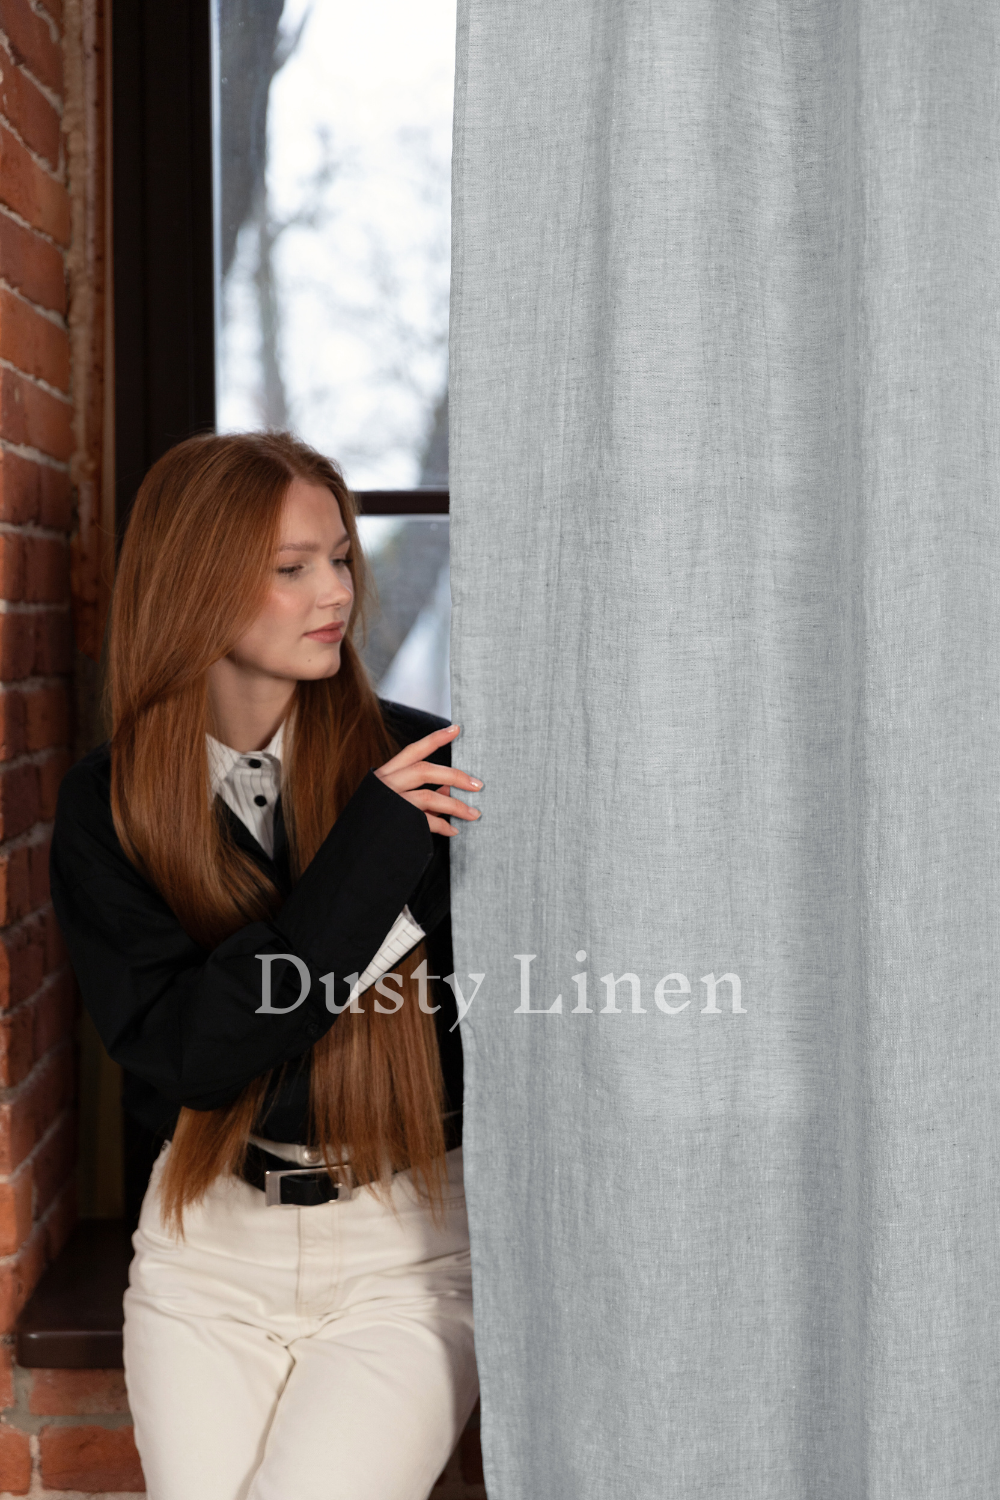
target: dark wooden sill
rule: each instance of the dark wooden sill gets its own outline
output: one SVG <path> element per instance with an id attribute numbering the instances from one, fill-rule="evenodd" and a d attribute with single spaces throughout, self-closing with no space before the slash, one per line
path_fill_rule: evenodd
<path id="1" fill-rule="evenodd" d="M 79 1221 L 62 1251 L 43 1275 L 16 1323 L 16 1362 L 25 1367 L 66 1368 L 122 1368 L 123 1296 L 128 1284 L 128 1268 L 132 1256 L 131 1231 L 125 1219 L 88 1219 Z"/>

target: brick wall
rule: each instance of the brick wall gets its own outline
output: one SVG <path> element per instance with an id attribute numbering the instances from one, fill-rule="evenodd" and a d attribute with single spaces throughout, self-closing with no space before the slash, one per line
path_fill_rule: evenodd
<path id="1" fill-rule="evenodd" d="M 72 225 L 62 130 L 63 58 L 58 0 L 46 11 L 20 0 L 0 0 L 0 930 L 0 1330 L 7 1334 L 45 1266 L 60 1250 L 75 1220 L 75 1072 L 71 1029 L 77 1000 L 48 899 L 47 858 L 58 782 L 70 761 L 70 680 L 72 644 L 69 587 L 69 537 L 73 516 L 70 464 L 74 447 L 65 261 Z"/>
<path id="2" fill-rule="evenodd" d="M 141 1495 L 145 1485 L 134 1445 L 122 1370 L 25 1370 L 15 1367 L 1 1398 L 6 1409 L 0 1431 L 0 1493 L 6 1495 L 58 1496 L 67 1500 L 66 1494 Z"/>
<path id="3" fill-rule="evenodd" d="M 67 99 L 68 74 L 82 95 L 87 61 L 81 2 L 0 0 L 0 1339 L 0 1491 L 4 1496 L 143 1491 L 121 1371 L 29 1371 L 12 1364 L 14 1322 L 47 1264 L 58 1254 L 76 1221 L 77 1069 L 74 1029 L 78 1000 L 48 898 L 47 851 L 59 780 L 72 759 L 78 726 L 71 684 L 81 639 L 92 658 L 98 654 L 103 600 L 97 581 L 103 554 L 93 546 L 94 398 L 104 394 L 91 352 L 103 346 L 103 301 L 95 295 L 93 225 L 102 222 L 103 202 L 94 203 L 94 126 L 101 99 Z M 64 31 L 71 12 L 76 26 L 67 49 Z"/>

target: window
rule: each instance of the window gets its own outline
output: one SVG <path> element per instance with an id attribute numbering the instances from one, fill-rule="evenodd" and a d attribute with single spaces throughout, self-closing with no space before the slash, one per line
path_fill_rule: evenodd
<path id="1" fill-rule="evenodd" d="M 376 0 L 365 6 L 330 0 L 213 0 L 215 406 L 218 431 L 287 427 L 337 459 L 363 506 L 362 541 L 373 564 L 382 608 L 363 653 L 381 695 L 450 716 L 448 676 L 447 357 L 450 244 L 450 159 L 456 0 Z"/>

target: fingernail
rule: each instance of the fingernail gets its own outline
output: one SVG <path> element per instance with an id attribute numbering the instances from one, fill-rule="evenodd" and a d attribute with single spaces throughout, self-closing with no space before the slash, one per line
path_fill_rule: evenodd
<path id="1" fill-rule="evenodd" d="M 481 789 L 483 785 L 482 781 L 475 778 L 470 778 L 470 782 L 472 787 L 476 789 Z"/>

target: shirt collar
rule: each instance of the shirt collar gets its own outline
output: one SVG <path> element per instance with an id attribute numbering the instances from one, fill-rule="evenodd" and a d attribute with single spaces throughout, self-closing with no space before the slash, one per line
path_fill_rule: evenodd
<path id="1" fill-rule="evenodd" d="M 217 796 L 222 784 L 232 773 L 238 765 L 252 759 L 270 758 L 274 763 L 274 770 L 280 774 L 285 724 L 284 719 L 269 742 L 261 751 L 240 752 L 223 743 L 206 732 L 206 740 L 212 796 Z"/>

